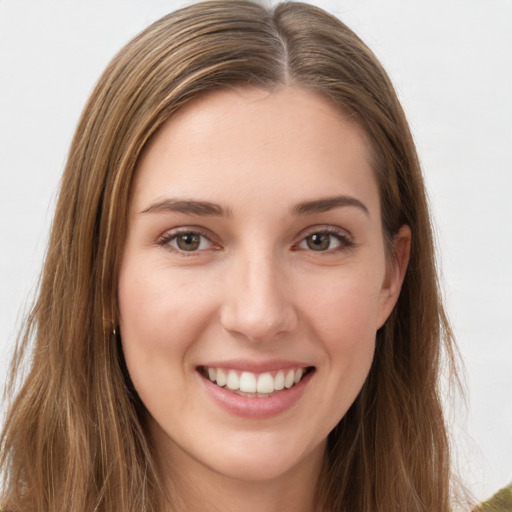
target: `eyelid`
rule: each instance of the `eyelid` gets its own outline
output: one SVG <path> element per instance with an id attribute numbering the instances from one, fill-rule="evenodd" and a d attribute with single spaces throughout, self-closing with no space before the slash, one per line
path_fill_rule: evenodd
<path id="1" fill-rule="evenodd" d="M 199 226 L 181 226 L 166 231 L 157 239 L 156 244 L 163 247 L 170 252 L 184 256 L 197 256 L 205 251 L 214 250 L 219 250 L 221 245 L 210 232 Z M 356 245 L 351 235 L 347 230 L 337 226 L 329 225 L 315 225 L 307 228 L 302 231 L 293 245 L 291 250 L 303 250 L 308 251 L 308 249 L 299 247 L 307 237 L 316 234 L 325 234 L 336 237 L 339 241 L 340 245 L 332 249 L 328 249 L 324 251 L 318 251 L 319 254 L 330 254 L 354 247 Z M 189 251 L 184 251 L 169 244 L 170 241 L 184 234 L 189 234 L 198 235 L 208 241 L 210 245 L 208 248 Z"/>
<path id="2" fill-rule="evenodd" d="M 310 226 L 301 231 L 298 237 L 301 239 L 315 233 L 327 233 L 341 236 L 346 238 L 352 240 L 352 236 L 350 232 L 346 229 L 339 226 L 328 224 L 318 224 L 316 225 Z"/>
<path id="3" fill-rule="evenodd" d="M 173 253 L 188 257 L 192 256 L 196 256 L 208 250 L 216 250 L 220 248 L 220 244 L 214 240 L 214 238 L 211 234 L 206 233 L 204 229 L 197 226 L 183 226 L 175 228 L 169 230 L 164 233 L 157 239 L 156 244 Z M 180 236 L 180 235 L 191 234 L 198 235 L 208 241 L 210 245 L 208 248 L 191 251 L 183 251 L 176 247 L 170 245 L 170 242 Z"/>
<path id="4" fill-rule="evenodd" d="M 302 231 L 298 238 L 298 240 L 294 245 L 295 250 L 309 250 L 300 248 L 299 245 L 305 241 L 307 237 L 316 234 L 327 234 L 336 237 L 340 242 L 340 246 L 333 249 L 329 249 L 325 251 L 318 251 L 318 254 L 330 254 L 354 247 L 356 245 L 351 235 L 347 230 L 337 226 L 329 225 L 314 225 Z"/>

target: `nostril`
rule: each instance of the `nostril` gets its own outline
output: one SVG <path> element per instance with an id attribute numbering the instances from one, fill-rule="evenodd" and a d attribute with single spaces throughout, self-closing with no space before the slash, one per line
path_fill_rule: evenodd
<path id="1" fill-rule="evenodd" d="M 256 305 L 252 307 L 241 304 L 227 306 L 221 316 L 221 323 L 226 331 L 240 336 L 253 343 L 269 341 L 276 337 L 293 331 L 297 324 L 297 318 L 294 310 L 290 305 L 274 306 L 274 309 L 268 305 L 264 307 Z"/>

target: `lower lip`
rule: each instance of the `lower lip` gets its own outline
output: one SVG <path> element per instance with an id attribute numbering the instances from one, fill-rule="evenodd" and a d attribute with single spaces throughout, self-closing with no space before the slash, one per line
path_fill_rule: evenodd
<path id="1" fill-rule="evenodd" d="M 283 390 L 268 398 L 254 398 L 241 396 L 224 388 L 220 387 L 201 375 L 200 377 L 204 384 L 208 393 L 219 406 L 231 414 L 244 418 L 259 419 L 264 419 L 273 417 L 283 413 L 294 406 L 301 398 L 309 381 L 310 381 L 314 371 L 309 371 L 302 379 L 299 383 L 288 389 Z"/>

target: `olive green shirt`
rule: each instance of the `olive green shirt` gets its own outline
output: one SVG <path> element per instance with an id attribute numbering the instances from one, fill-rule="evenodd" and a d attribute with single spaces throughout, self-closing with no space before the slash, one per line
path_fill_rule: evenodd
<path id="1" fill-rule="evenodd" d="M 493 497 L 474 508 L 471 512 L 512 512 L 512 482 L 511 484 L 497 492 Z M 0 512 L 4 509 L 0 506 Z"/>
<path id="2" fill-rule="evenodd" d="M 512 483 L 506 487 L 497 492 L 493 497 L 474 508 L 472 512 L 512 512 Z"/>

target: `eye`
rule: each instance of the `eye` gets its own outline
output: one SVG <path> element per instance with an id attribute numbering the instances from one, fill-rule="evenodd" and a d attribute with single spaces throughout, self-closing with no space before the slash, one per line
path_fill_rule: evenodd
<path id="1" fill-rule="evenodd" d="M 158 243 L 172 251 L 192 253 L 203 250 L 210 249 L 213 245 L 211 241 L 207 237 L 200 233 L 192 231 L 183 231 L 176 233 L 176 232 L 165 235 Z"/>
<path id="2" fill-rule="evenodd" d="M 340 250 L 347 247 L 351 247 L 353 244 L 348 238 L 348 237 L 334 229 L 330 229 L 328 230 L 323 230 L 311 233 L 301 240 L 298 246 L 299 248 L 318 252 L 323 252 Z"/>

